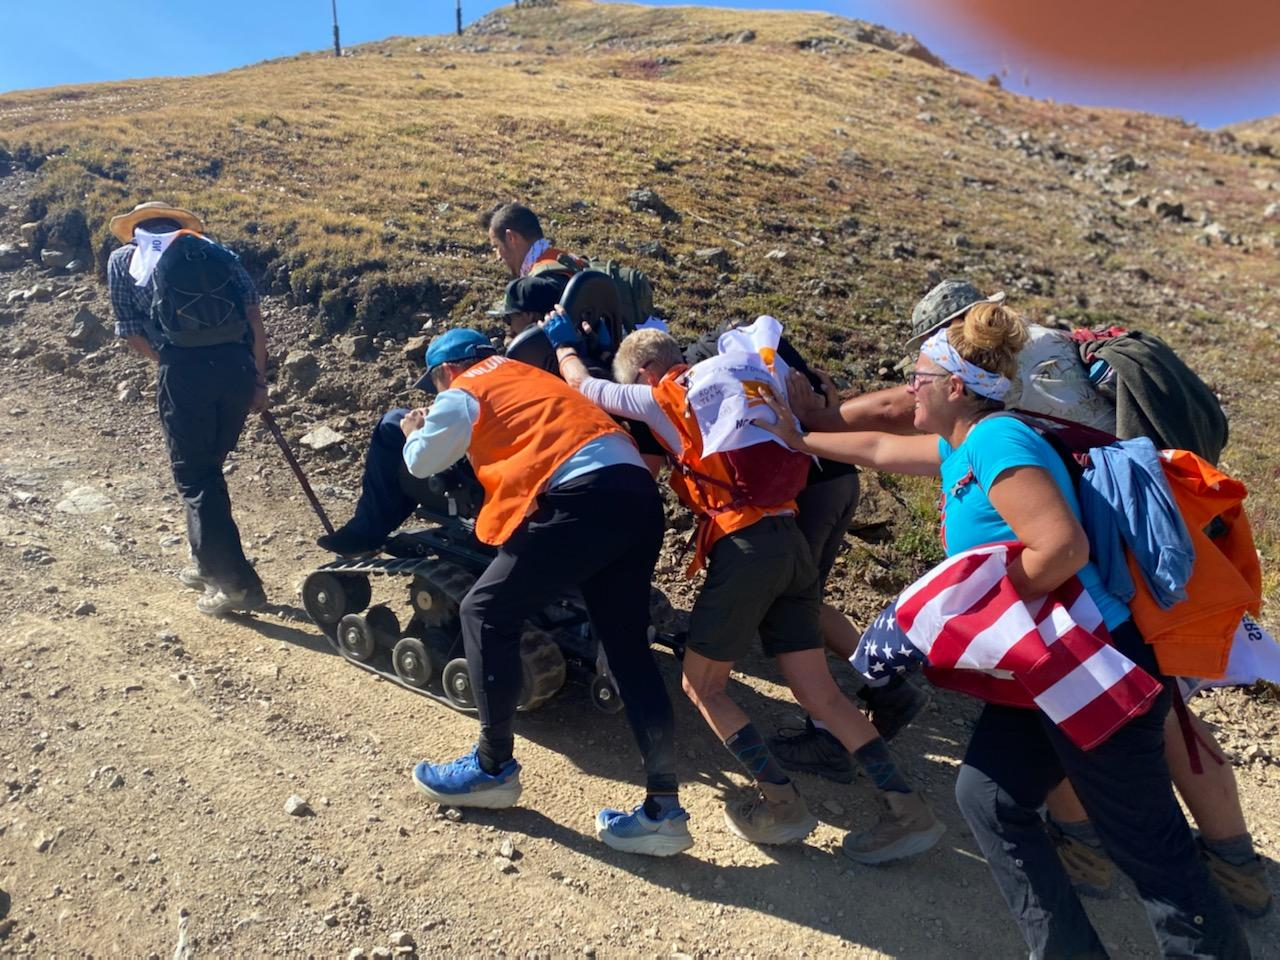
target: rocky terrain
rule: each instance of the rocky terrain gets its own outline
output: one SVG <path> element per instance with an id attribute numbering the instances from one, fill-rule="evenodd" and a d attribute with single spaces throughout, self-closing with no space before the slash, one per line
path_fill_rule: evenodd
<path id="1" fill-rule="evenodd" d="M 329 512 L 341 519 L 356 494 L 364 437 L 380 409 L 409 402 L 427 337 L 459 322 L 477 324 L 504 281 L 473 222 L 475 211 L 513 195 L 531 202 L 563 244 L 645 268 L 680 333 L 768 310 L 853 388 L 890 381 L 913 300 L 940 277 L 964 273 L 1046 322 L 1121 322 L 1166 336 L 1221 394 L 1233 427 L 1225 463 L 1252 486 L 1251 511 L 1275 600 L 1277 401 L 1280 161 L 1274 121 L 1215 133 L 1165 118 L 1033 101 L 948 69 L 906 36 L 836 17 L 528 1 L 482 19 L 459 38 L 388 39 L 337 61 L 307 54 L 206 78 L 130 82 L 0 95 L 0 612 L 11 626 L 0 640 L 0 955 L 193 955 L 674 956 L 1021 956 L 1021 946 L 949 795 L 974 705 L 943 694 L 896 747 L 951 829 L 923 861 L 875 871 L 844 863 L 838 839 L 872 813 L 868 788 L 803 781 L 823 825 L 808 845 L 774 852 L 741 846 L 720 825 L 720 797 L 743 782 L 730 758 L 683 702 L 677 708 L 696 848 L 672 863 L 640 863 L 604 849 L 589 834 L 594 809 L 633 801 L 639 772 L 624 721 L 599 715 L 575 686 L 521 722 L 526 797 L 511 815 L 455 814 L 422 802 L 407 780 L 415 760 L 458 752 L 473 734 L 473 721 L 377 682 L 335 659 L 298 608 L 297 584 L 324 556 L 311 543 L 318 526 L 270 439 L 253 425 L 227 467 L 239 522 L 274 604 L 264 616 L 203 620 L 172 576 L 185 559 L 183 524 L 154 415 L 152 372 L 112 338 L 102 272 L 109 215 L 157 195 L 195 208 L 245 259 L 266 293 L 274 408 Z M 935 556 L 929 486 L 867 476 L 866 497 L 832 581 L 838 603 L 864 619 Z M 1280 731 L 1272 693 L 1230 691 L 1197 701 L 1231 753 L 1259 848 L 1271 858 L 1280 850 Z M 1151 940 L 1131 892 L 1090 907 L 1115 956 L 1151 956 Z M 769 727 L 795 722 L 796 710 L 765 660 L 746 663 L 736 694 Z M 684 537 L 674 516 L 660 582 L 680 614 L 691 598 L 674 553 Z M 1274 918 L 1249 926 L 1261 957 L 1280 931 Z M 659 655 L 677 698 L 676 664 Z"/>

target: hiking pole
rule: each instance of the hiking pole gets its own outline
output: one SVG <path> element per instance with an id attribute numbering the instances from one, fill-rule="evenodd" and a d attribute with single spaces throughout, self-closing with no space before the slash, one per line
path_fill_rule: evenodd
<path id="1" fill-rule="evenodd" d="M 322 523 L 327 534 L 334 534 L 334 528 L 303 472 L 287 441 L 270 411 L 262 410 L 260 414 L 262 420 L 274 438 L 312 507 Z"/>

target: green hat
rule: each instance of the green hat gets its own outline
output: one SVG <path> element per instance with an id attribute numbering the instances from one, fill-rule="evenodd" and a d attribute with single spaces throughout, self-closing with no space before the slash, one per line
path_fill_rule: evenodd
<path id="1" fill-rule="evenodd" d="M 912 337 L 906 342 L 906 348 L 909 352 L 917 349 L 930 334 L 960 316 L 977 303 L 999 303 L 1004 301 L 1005 295 L 1002 291 L 986 298 L 968 281 L 948 278 L 930 290 L 915 306 L 912 315 Z"/>

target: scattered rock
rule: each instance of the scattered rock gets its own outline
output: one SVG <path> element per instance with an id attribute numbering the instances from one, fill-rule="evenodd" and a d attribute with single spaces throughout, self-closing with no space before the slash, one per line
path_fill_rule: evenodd
<path id="1" fill-rule="evenodd" d="M 55 837 L 50 835 L 41 835 L 33 843 L 33 849 L 38 853 L 44 853 L 48 851 L 54 842 Z"/>
<path id="2" fill-rule="evenodd" d="M 790 255 L 788 250 L 780 248 L 770 249 L 765 255 L 765 258 L 770 260 L 783 261 L 789 259 Z"/>
<path id="3" fill-rule="evenodd" d="M 694 252 L 694 257 L 698 260 L 711 266 L 718 270 L 727 270 L 730 264 L 729 256 L 726 250 L 721 247 L 700 248 Z"/>
<path id="4" fill-rule="evenodd" d="M 73 259 L 73 255 L 60 249 L 48 248 L 40 250 L 40 259 L 42 264 L 46 267 L 53 269 L 64 269 Z"/>
<path id="5" fill-rule="evenodd" d="M 1220 224 L 1216 223 L 1209 223 L 1203 229 L 1203 234 L 1212 239 L 1225 244 L 1231 243 L 1233 238 L 1230 232 Z"/>
<path id="6" fill-rule="evenodd" d="M 139 400 L 141 396 L 140 391 L 133 385 L 127 382 L 122 382 L 117 389 L 117 401 L 123 403 L 130 403 Z"/>
<path id="7" fill-rule="evenodd" d="M 747 44 L 755 41 L 757 36 L 754 30 L 748 29 L 744 29 L 731 38 L 731 42 L 737 44 Z"/>
<path id="8" fill-rule="evenodd" d="M 1180 202 L 1164 201 L 1157 201 L 1153 211 L 1157 216 L 1167 220 L 1178 221 L 1182 221 L 1186 219 L 1184 204 Z"/>
<path id="9" fill-rule="evenodd" d="M 516 849 L 513 842 L 510 838 L 504 838 L 501 843 L 499 851 L 500 856 L 510 860 L 514 860 L 516 856 Z"/>
<path id="10" fill-rule="evenodd" d="M 333 913 L 328 913 L 323 916 L 322 920 L 325 925 L 332 928 L 337 926 L 339 921 L 337 915 Z"/>
<path id="11" fill-rule="evenodd" d="M 492 861 L 493 865 L 500 873 L 507 874 L 516 873 L 516 868 L 511 859 L 503 856 L 495 856 Z"/>
<path id="12" fill-rule="evenodd" d="M 391 960 L 393 953 L 392 949 L 387 947 L 375 947 L 370 952 L 370 960 Z"/>
<path id="13" fill-rule="evenodd" d="M 406 340 L 401 351 L 406 360 L 421 365 L 425 362 L 425 352 L 431 337 L 424 335 L 410 337 Z"/>
<path id="14" fill-rule="evenodd" d="M 347 960 L 368 960 L 368 955 L 362 947 L 353 947 L 347 955 Z"/>
<path id="15" fill-rule="evenodd" d="M 120 773 L 116 772 L 107 785 L 108 788 L 113 790 L 122 788 L 125 784 L 125 778 Z"/>
<path id="16" fill-rule="evenodd" d="M 49 373 L 60 373 L 66 370 L 68 364 L 66 354 L 53 350 L 47 350 L 37 355 L 33 362 L 41 369 Z"/>
<path id="17" fill-rule="evenodd" d="M 313 387 L 317 381 L 320 373 L 319 364 L 316 357 L 308 350 L 294 350 L 287 355 L 281 367 L 283 379 L 291 387 L 301 392 L 305 392 Z"/>
<path id="18" fill-rule="evenodd" d="M 72 611 L 75 616 L 88 616 L 96 613 L 96 605 L 91 601 L 86 600 L 78 604 Z"/>
<path id="19" fill-rule="evenodd" d="M 73 320 L 73 327 L 71 333 L 67 335 L 66 339 L 69 345 L 86 350 L 95 350 L 111 340 L 111 334 L 93 312 L 83 306 L 77 313 Z"/>
<path id="20" fill-rule="evenodd" d="M 1280 202 L 1272 202 L 1264 209 L 1263 214 L 1264 218 L 1280 218 Z"/>
<path id="21" fill-rule="evenodd" d="M 25 292 L 25 299 L 29 301 L 40 302 L 45 302 L 53 299 L 54 293 L 54 289 L 51 285 L 42 283 L 34 285 Z"/>
<path id="22" fill-rule="evenodd" d="M 284 805 L 284 810 L 287 815 L 298 817 L 311 817 L 316 815 L 311 807 L 302 797 L 294 794 L 287 799 Z"/>
<path id="23" fill-rule="evenodd" d="M 326 425 L 322 425 L 310 431 L 301 438 L 300 442 L 311 449 L 319 452 L 338 445 L 344 442 L 344 436 Z"/>
<path id="24" fill-rule="evenodd" d="M 60 501 L 54 506 L 56 511 L 76 515 L 92 515 L 115 510 L 115 504 L 96 488 L 88 485 L 73 489 Z"/>
<path id="25" fill-rule="evenodd" d="M 364 335 L 353 336 L 341 338 L 338 342 L 338 348 L 340 352 L 349 357 L 356 358 L 364 356 L 368 351 L 372 343 L 371 337 Z"/>
<path id="26" fill-rule="evenodd" d="M 845 812 L 843 806 L 836 801 L 831 799 L 827 799 L 822 802 L 823 808 L 829 813 L 834 816 L 842 816 Z"/>
<path id="27" fill-rule="evenodd" d="M 663 222 L 678 222 L 682 219 L 680 215 L 664 202 L 656 192 L 648 188 L 638 188 L 628 193 L 626 200 L 631 210 L 638 212 L 649 212 L 658 215 Z"/>
<path id="28" fill-rule="evenodd" d="M 406 931 L 396 931 L 391 936 L 390 942 L 393 947 L 415 947 L 416 943 L 412 935 Z"/>
<path id="29" fill-rule="evenodd" d="M 634 249 L 635 253 L 665 262 L 670 262 L 671 256 L 662 243 L 656 240 L 650 240 L 637 243 Z"/>
<path id="30" fill-rule="evenodd" d="M 7 243 L 0 243 L 0 270 L 6 270 L 15 269 L 23 265 L 26 259 L 23 253 L 15 245 Z"/>

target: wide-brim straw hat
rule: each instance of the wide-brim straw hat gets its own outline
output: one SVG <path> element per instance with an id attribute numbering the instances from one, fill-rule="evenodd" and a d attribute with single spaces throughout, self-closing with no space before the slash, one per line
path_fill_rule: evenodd
<path id="1" fill-rule="evenodd" d="M 159 201 L 150 201 L 136 205 L 129 213 L 115 216 L 110 220 L 109 227 L 113 235 L 124 244 L 132 241 L 134 228 L 140 223 L 153 219 L 170 219 L 180 224 L 184 228 L 204 233 L 204 223 L 198 216 L 187 210 Z"/>

